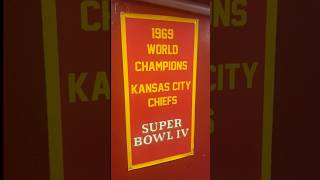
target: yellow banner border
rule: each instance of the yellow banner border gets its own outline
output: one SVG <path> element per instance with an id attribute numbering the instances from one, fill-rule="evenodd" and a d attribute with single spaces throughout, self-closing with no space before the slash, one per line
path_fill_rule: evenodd
<path id="1" fill-rule="evenodd" d="M 128 167 L 128 171 L 142 168 L 171 161 L 194 155 L 194 148 L 195 114 L 196 90 L 196 83 L 197 65 L 198 43 L 199 21 L 198 19 L 189 18 L 185 18 L 159 15 L 143 14 L 132 13 L 120 12 L 121 31 L 122 53 L 123 69 L 124 85 L 125 107 L 126 129 L 127 153 Z M 192 99 L 191 136 L 191 151 L 183 154 L 180 154 L 156 160 L 138 164 L 133 164 L 132 161 L 131 133 L 130 116 L 130 108 L 129 91 L 128 68 L 127 48 L 126 31 L 126 18 L 141 19 L 176 22 L 191 23 L 195 25 L 194 34 L 194 46 L 193 69 L 193 73 Z"/>
<path id="2" fill-rule="evenodd" d="M 63 180 L 64 178 L 63 148 L 63 143 L 61 119 L 61 105 L 59 65 L 58 44 L 57 24 L 56 7 L 56 0 L 41 0 L 41 6 L 43 39 L 44 59 L 45 70 L 46 92 L 47 107 L 48 135 L 49 162 L 50 176 L 50 180 Z"/>
<path id="3" fill-rule="evenodd" d="M 263 109 L 263 130 L 262 135 L 261 168 L 261 180 L 271 180 L 271 168 L 272 162 L 271 164 L 272 154 L 272 144 L 273 122 L 274 86 L 275 78 L 275 56 L 276 42 L 277 20 L 278 0 L 267 0 L 266 5 L 267 5 L 266 10 L 267 14 L 266 15 L 266 21 L 265 44 L 265 56 L 264 79 L 264 86 Z"/>

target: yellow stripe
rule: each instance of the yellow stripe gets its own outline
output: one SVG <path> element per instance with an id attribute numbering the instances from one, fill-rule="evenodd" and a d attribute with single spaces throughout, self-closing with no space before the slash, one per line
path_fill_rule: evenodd
<path id="1" fill-rule="evenodd" d="M 124 86 L 125 106 L 126 126 L 127 147 L 128 169 L 132 169 L 132 159 L 131 140 L 131 134 L 130 115 L 130 109 L 129 92 L 129 88 L 128 69 L 127 50 L 126 29 L 126 14 L 122 13 L 121 14 L 120 16 L 121 20 L 121 30 L 122 50 L 123 68 Z"/>
<path id="2" fill-rule="evenodd" d="M 277 0 L 267 0 L 266 28 L 265 51 L 265 63 L 264 86 L 264 95 L 263 118 L 263 136 L 262 149 L 261 180 L 271 180 L 271 166 L 272 144 L 272 138 L 273 116 L 273 109 L 274 87 L 275 61 L 276 34 L 277 14 Z"/>
<path id="3" fill-rule="evenodd" d="M 56 4 L 55 0 L 41 0 L 42 8 L 43 37 L 44 55 L 45 64 L 46 86 L 47 101 L 48 135 L 49 150 L 50 172 L 50 180 L 64 180 L 63 163 L 63 158 L 62 135 L 61 121 L 60 92 L 60 86 L 58 54 L 57 30 L 56 19 Z"/>
<path id="4" fill-rule="evenodd" d="M 193 77 L 192 97 L 192 115 L 191 120 L 192 118 L 191 141 L 191 149 L 192 155 L 194 152 L 194 143 L 195 125 L 195 114 L 196 96 L 196 90 L 197 70 L 197 66 L 198 42 L 198 35 L 199 27 L 198 29 L 199 22 L 198 18 L 194 23 L 195 24 L 194 39 L 194 47 L 193 72 Z"/>
<path id="5" fill-rule="evenodd" d="M 131 170 L 143 168 L 145 167 L 154 165 L 163 163 L 179 159 L 184 158 L 189 156 L 194 155 L 193 152 L 188 152 L 190 153 L 186 153 L 173 156 L 157 160 L 152 161 L 139 164 L 133 165 L 131 169 L 128 170 Z"/>
<path id="6" fill-rule="evenodd" d="M 128 13 L 122 13 L 125 14 L 125 17 L 130 18 L 144 19 L 151 20 L 169 21 L 178 22 L 193 23 L 197 20 L 194 19 L 188 18 L 177 17 L 171 16 L 155 15 L 149 14 L 144 14 Z"/>

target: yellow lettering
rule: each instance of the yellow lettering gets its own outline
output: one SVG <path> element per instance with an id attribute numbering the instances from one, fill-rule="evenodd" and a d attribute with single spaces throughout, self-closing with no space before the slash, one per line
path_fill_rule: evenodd
<path id="1" fill-rule="evenodd" d="M 224 85 L 224 81 L 228 82 L 228 90 L 235 90 L 236 86 L 237 86 L 236 82 L 246 83 L 246 88 L 250 90 L 253 86 L 253 80 L 259 63 L 257 62 L 253 62 L 255 63 L 236 63 L 222 64 L 212 65 L 210 66 L 210 70 L 213 75 L 214 78 L 210 88 L 211 91 L 222 91 L 225 89 Z M 240 71 L 236 70 L 241 70 L 241 73 Z"/>
<path id="2" fill-rule="evenodd" d="M 247 12 L 245 8 L 246 8 L 247 4 L 247 0 L 213 0 L 212 6 L 212 13 L 211 24 L 215 27 L 223 26 L 224 27 L 231 27 L 229 26 L 238 27 L 245 26 L 247 23 Z"/>
<path id="3" fill-rule="evenodd" d="M 148 107 L 157 107 L 166 106 L 173 105 L 177 104 L 178 100 L 177 102 L 177 96 L 167 96 L 165 97 L 160 97 L 148 98 Z"/>
<path id="4" fill-rule="evenodd" d="M 102 24 L 103 26 L 102 25 L 103 30 L 108 31 L 110 28 L 110 9 L 109 4 L 110 4 L 109 0 L 105 0 L 107 1 L 102 1 L 102 17 L 103 21 Z"/>
<path id="5" fill-rule="evenodd" d="M 219 19 L 221 19 L 223 26 L 228 27 L 230 26 L 230 0 L 224 0 L 224 7 L 222 4 L 221 0 L 214 0 L 213 3 L 213 23 L 214 27 L 218 27 L 219 25 Z"/>
<path id="6" fill-rule="evenodd" d="M 81 28 L 86 31 L 96 31 L 100 29 L 102 23 L 96 22 L 90 24 L 89 22 L 88 13 L 88 9 L 91 8 L 98 9 L 100 8 L 100 4 L 96 1 L 88 0 L 86 0 L 81 2 Z"/>
<path id="7" fill-rule="evenodd" d="M 96 76 L 95 85 L 94 83 L 94 88 L 92 96 L 92 101 L 97 101 L 100 95 L 104 95 L 106 100 L 110 99 L 110 89 L 107 77 L 106 72 L 97 72 Z"/>
<path id="8" fill-rule="evenodd" d="M 88 73 L 81 73 L 77 80 L 76 79 L 76 75 L 75 73 L 72 73 L 68 74 L 69 96 L 69 102 L 72 103 L 76 102 L 76 97 L 78 96 L 82 102 L 86 102 L 89 100 L 85 93 L 84 92 L 82 88 L 82 85 L 86 78 Z"/>
<path id="9" fill-rule="evenodd" d="M 258 64 L 259 63 L 252 63 L 251 67 L 250 69 L 248 63 L 242 63 L 242 65 L 246 79 L 247 88 L 252 88 L 253 84 L 253 78 L 257 68 Z"/>
<path id="10" fill-rule="evenodd" d="M 240 4 L 243 8 L 244 7 L 247 5 L 247 0 L 234 0 L 234 2 L 232 4 L 232 12 L 234 16 L 238 16 L 238 18 L 233 18 L 232 21 L 232 25 L 235 26 L 239 27 L 240 26 L 244 26 L 247 22 L 247 14 L 246 10 L 239 8 Z"/>
<path id="11" fill-rule="evenodd" d="M 161 28 L 153 28 L 151 29 L 152 31 L 152 38 L 155 39 L 173 39 L 174 37 L 174 31 L 173 29 Z"/>
<path id="12" fill-rule="evenodd" d="M 162 44 L 147 44 L 147 50 L 148 54 L 150 54 L 155 55 L 153 54 L 160 55 L 177 55 L 179 53 L 179 49 L 178 45 Z"/>
<path id="13" fill-rule="evenodd" d="M 235 88 L 235 73 L 236 69 L 240 68 L 240 64 L 226 64 L 225 67 L 228 71 L 229 69 L 229 88 L 230 90 L 234 90 Z"/>

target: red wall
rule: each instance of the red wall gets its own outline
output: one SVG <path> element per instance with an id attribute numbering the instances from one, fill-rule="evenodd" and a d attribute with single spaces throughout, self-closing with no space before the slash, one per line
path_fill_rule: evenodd
<path id="1" fill-rule="evenodd" d="M 31 179 L 38 180 L 49 179 L 49 169 L 46 106 L 45 83 L 42 41 L 41 10 L 40 0 L 26 2 L 17 0 L 4 1 L 4 46 L 3 77 L 3 93 L 4 115 L 3 128 L 4 172 L 4 179 L 8 180 Z"/>
<path id="2" fill-rule="evenodd" d="M 277 180 L 282 180 L 319 179 L 319 149 L 320 145 L 319 136 L 319 94 L 320 90 L 319 81 L 319 35 L 318 14 L 320 5 L 319 1 L 313 0 L 305 2 L 295 0 L 288 2 L 278 0 L 279 6 L 278 17 L 276 63 L 275 108 L 273 135 L 272 179 Z"/>

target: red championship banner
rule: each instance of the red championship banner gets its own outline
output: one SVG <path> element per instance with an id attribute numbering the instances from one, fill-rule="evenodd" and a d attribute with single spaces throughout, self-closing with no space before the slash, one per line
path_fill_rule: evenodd
<path id="1" fill-rule="evenodd" d="M 128 170 L 132 170 L 170 161 L 186 157 L 194 154 L 194 139 L 196 88 L 197 54 L 198 40 L 198 20 L 194 19 L 155 15 L 126 13 L 121 13 L 121 30 L 122 52 L 124 83 L 126 128 L 128 165 Z"/>

